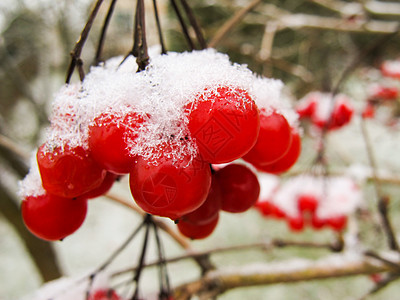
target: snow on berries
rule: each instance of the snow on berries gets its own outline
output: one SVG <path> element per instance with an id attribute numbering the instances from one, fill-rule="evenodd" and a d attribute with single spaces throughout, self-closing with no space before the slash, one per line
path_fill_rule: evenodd
<path id="1" fill-rule="evenodd" d="M 354 114 L 354 108 L 349 97 L 343 94 L 332 95 L 331 93 L 324 93 L 315 91 L 307 94 L 300 100 L 296 108 L 298 114 L 300 119 L 309 119 L 314 126 L 321 129 L 334 130 L 342 127 L 350 122 Z"/>
<path id="2" fill-rule="evenodd" d="M 347 223 L 347 219 L 350 214 L 354 212 L 361 202 L 362 196 L 361 189 L 351 178 L 335 176 L 327 177 L 319 177 L 308 175 L 303 175 L 292 178 L 280 185 L 278 178 L 269 176 L 261 180 L 262 193 L 258 201 L 255 206 L 264 217 L 282 218 L 286 219 L 289 227 L 294 231 L 298 231 L 303 230 L 305 226 L 309 226 L 315 229 L 319 229 L 323 227 L 329 227 L 335 230 L 339 231 L 344 229 Z"/>
<path id="3" fill-rule="evenodd" d="M 203 238 L 209 235 L 216 226 L 220 210 L 236 213 L 246 211 L 256 202 L 259 192 L 258 178 L 247 166 L 229 163 L 242 158 L 261 170 L 277 174 L 287 171 L 297 160 L 301 147 L 297 116 L 286 99 L 281 97 L 282 81 L 258 77 L 245 66 L 232 63 L 227 55 L 219 53 L 212 49 L 205 50 L 153 56 L 145 70 L 138 72 L 133 58 L 129 58 L 120 65 L 122 58 L 114 58 L 97 67 L 92 67 L 82 83 L 65 85 L 54 97 L 50 124 L 45 141 L 36 152 L 38 169 L 26 177 L 21 184 L 21 197 L 25 203 L 23 215 L 26 224 L 34 234 L 50 240 L 62 239 L 80 226 L 77 221 L 68 231 L 53 224 L 56 232 L 47 233 L 38 219 L 55 211 L 55 203 L 62 202 L 66 217 L 77 203 L 86 203 L 87 199 L 101 195 L 111 188 L 113 181 L 120 176 L 129 174 L 131 192 L 137 204 L 147 213 L 170 218 L 180 223 L 178 229 L 190 238 Z M 231 164 L 217 171 L 212 170 L 211 164 Z M 44 208 L 39 211 L 29 208 L 41 203 Z M 207 222 L 198 221 L 203 215 L 207 215 Z M 36 191 L 25 187 L 36 185 Z"/>

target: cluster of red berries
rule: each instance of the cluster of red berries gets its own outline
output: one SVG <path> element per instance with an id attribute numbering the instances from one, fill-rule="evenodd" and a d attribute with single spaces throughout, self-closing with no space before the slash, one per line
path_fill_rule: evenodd
<path id="1" fill-rule="evenodd" d="M 373 81 L 380 81 L 380 83 L 375 83 L 370 86 L 367 97 L 366 104 L 362 112 L 362 118 L 374 118 L 376 111 L 377 107 L 383 104 L 388 105 L 392 105 L 399 98 L 400 92 L 398 84 L 400 77 L 400 61 L 398 60 L 396 61 L 386 61 L 382 63 L 380 70 L 379 77 Z"/>
<path id="2" fill-rule="evenodd" d="M 259 187 L 256 175 L 247 167 L 239 165 L 230 165 L 213 173 L 211 165 L 230 163 L 241 158 L 263 171 L 277 174 L 288 170 L 296 161 L 300 153 L 301 143 L 298 129 L 290 124 L 277 105 L 267 104 L 258 105 L 257 96 L 252 92 L 255 76 L 242 67 L 232 66 L 226 57 L 208 49 L 198 52 L 160 56 L 152 61 L 153 65 L 141 73 L 118 73 L 102 67 L 95 68 L 85 79 L 81 87 L 65 89 L 54 105 L 50 138 L 38 149 L 36 157 L 41 191 L 23 193 L 22 214 L 26 225 L 36 235 L 47 240 L 60 240 L 79 228 L 85 218 L 88 199 L 100 196 L 110 189 L 114 181 L 120 176 L 128 174 L 131 192 L 136 203 L 147 213 L 172 219 L 178 223 L 178 228 L 184 235 L 194 238 L 205 237 L 216 227 L 220 210 L 232 212 L 241 212 L 251 207 L 258 199 Z M 197 73 L 201 68 L 203 76 L 193 76 L 187 65 L 194 66 Z M 118 96 L 108 90 L 111 83 L 118 86 Z M 226 81 L 221 69 L 237 79 Z M 189 76 L 190 87 L 178 80 L 179 76 L 185 79 Z M 216 77 L 214 85 L 202 78 L 207 76 Z M 272 85 L 280 88 L 280 84 L 263 81 L 264 85 Z M 203 62 L 215 60 L 215 64 L 205 67 Z M 141 94 L 129 95 L 141 87 Z M 171 99 L 172 91 L 178 94 L 175 99 Z M 112 106 L 106 101 L 116 98 Z M 105 97 L 98 103 L 100 96 Z"/>
<path id="3" fill-rule="evenodd" d="M 335 130 L 342 127 L 350 122 L 354 113 L 354 109 L 349 99 L 346 95 L 340 94 L 333 96 L 329 93 L 311 92 L 302 98 L 297 105 L 296 109 L 300 119 L 309 119 L 314 126 L 321 129 Z"/>
<path id="4" fill-rule="evenodd" d="M 296 232 L 301 231 L 307 226 L 310 226 L 314 229 L 318 230 L 327 227 L 337 231 L 341 231 L 346 227 L 347 221 L 347 215 L 340 215 L 324 218 L 319 218 L 316 213 L 320 200 L 316 199 L 314 195 L 309 195 L 305 194 L 303 195 L 299 195 L 297 199 L 297 209 L 298 214 L 295 216 L 288 215 L 272 202 L 266 200 L 257 202 L 255 206 L 263 216 L 281 219 L 286 219 L 288 225 L 291 230 Z"/>
<path id="5" fill-rule="evenodd" d="M 289 227 L 292 231 L 302 231 L 305 227 L 309 226 L 317 230 L 324 228 L 330 228 L 337 231 L 341 231 L 345 228 L 349 214 L 353 212 L 358 206 L 361 200 L 361 192 L 359 188 L 350 178 L 342 177 L 321 178 L 310 176 L 300 176 L 291 179 L 281 185 L 277 179 L 273 177 L 264 177 L 261 183 L 261 195 L 255 206 L 264 217 L 286 220 Z"/>

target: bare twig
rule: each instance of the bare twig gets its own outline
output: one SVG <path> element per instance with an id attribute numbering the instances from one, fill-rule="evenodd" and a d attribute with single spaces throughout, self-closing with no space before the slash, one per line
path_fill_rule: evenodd
<path id="1" fill-rule="evenodd" d="M 176 0 L 170 0 L 172 6 L 175 12 L 179 22 L 181 26 L 182 31 L 187 42 L 190 48 L 190 50 L 194 50 L 196 48 L 191 38 L 184 20 L 178 6 L 176 2 Z"/>
<path id="2" fill-rule="evenodd" d="M 227 21 L 217 32 L 214 36 L 209 43 L 209 47 L 211 48 L 215 48 L 226 36 L 245 16 L 248 13 L 252 10 L 263 1 L 261 0 L 253 0 L 249 5 L 245 7 L 240 10 Z"/>
<path id="3" fill-rule="evenodd" d="M 377 171 L 378 169 L 377 165 L 373 151 L 372 145 L 370 140 L 365 122 L 362 118 L 361 120 L 361 128 L 362 134 L 366 148 L 368 158 L 372 171 L 373 184 L 375 188 L 376 195 L 378 200 L 378 210 L 380 214 L 383 228 L 387 236 L 390 249 L 399 251 L 399 246 L 393 229 L 389 218 L 387 209 L 389 202 L 389 197 L 385 196 L 382 190 Z"/>
<path id="4" fill-rule="evenodd" d="M 394 268 L 374 259 L 369 258 L 362 255 L 350 254 L 342 254 L 340 255 L 332 255 L 315 261 L 295 259 L 290 261 L 285 261 L 277 263 L 259 263 L 256 265 L 250 265 L 235 267 L 231 267 L 228 269 L 219 269 L 209 272 L 203 277 L 197 280 L 178 286 L 174 291 L 174 299 L 188 299 L 195 295 L 201 297 L 206 294 L 210 294 L 216 295 L 235 288 L 253 286 L 282 283 L 296 282 L 310 280 L 317 280 L 329 278 L 337 278 L 365 274 L 371 274 L 389 271 L 393 271 Z"/>
<path id="5" fill-rule="evenodd" d="M 107 13 L 103 24 L 99 40 L 94 62 L 96 66 L 97 65 L 101 62 L 101 56 L 105 39 L 107 29 L 111 19 L 117 0 L 112 0 L 111 2 Z"/>
<path id="6" fill-rule="evenodd" d="M 203 49 L 207 48 L 207 44 L 204 38 L 201 28 L 198 23 L 192 10 L 188 4 L 186 0 L 180 0 L 181 3 L 185 11 L 191 25 L 194 30 L 195 34 L 196 34 L 197 40 L 199 44 L 201 49 Z"/>
<path id="7" fill-rule="evenodd" d="M 80 57 L 84 45 L 91 29 L 94 21 L 103 1 L 104 0 L 97 0 L 97 1 L 89 16 L 87 23 L 86 23 L 74 48 L 70 53 L 71 57 L 71 61 L 67 72 L 66 81 L 67 85 L 69 83 L 72 75 L 76 66 L 80 67 L 79 68 L 81 81 L 83 78 L 83 69 L 82 67 L 83 63 Z"/>

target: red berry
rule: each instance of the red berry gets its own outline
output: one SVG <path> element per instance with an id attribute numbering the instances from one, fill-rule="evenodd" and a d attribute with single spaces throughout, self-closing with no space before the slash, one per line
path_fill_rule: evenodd
<path id="1" fill-rule="evenodd" d="M 220 188 L 219 183 L 213 175 L 209 192 L 206 201 L 198 208 L 192 212 L 184 216 L 180 219 L 188 223 L 196 225 L 203 225 L 210 222 L 214 217 L 218 214 L 221 207 L 221 192 Z"/>
<path id="2" fill-rule="evenodd" d="M 37 160 L 41 176 L 43 186 L 46 191 L 57 196 L 68 198 L 73 198 L 84 194 L 100 186 L 106 175 L 106 171 L 97 164 L 92 158 L 88 152 L 81 147 L 77 147 L 73 148 L 66 146 L 62 149 L 58 147 L 49 152 L 46 148 L 45 144 L 38 149 L 37 156 Z"/>
<path id="3" fill-rule="evenodd" d="M 327 220 L 323 219 L 320 218 L 315 215 L 317 214 L 312 215 L 311 224 L 313 228 L 318 230 L 323 228 L 323 227 L 327 225 Z"/>
<path id="4" fill-rule="evenodd" d="M 397 99 L 399 95 L 399 91 L 397 87 L 392 87 L 377 85 L 379 86 L 374 86 L 371 90 L 371 92 L 370 99 L 377 100 L 393 100 Z"/>
<path id="5" fill-rule="evenodd" d="M 218 223 L 219 218 L 219 214 L 216 214 L 215 217 L 208 222 L 201 225 L 194 224 L 189 222 L 185 222 L 184 220 L 179 221 L 177 225 L 179 230 L 181 234 L 189 238 L 194 239 L 203 239 L 209 236 L 215 229 Z"/>
<path id="6" fill-rule="evenodd" d="M 81 198 L 90 199 L 96 198 L 101 196 L 103 195 L 110 190 L 112 186 L 119 176 L 113 173 L 109 172 L 108 171 L 103 181 L 100 186 L 80 196 Z"/>
<path id="7" fill-rule="evenodd" d="M 298 201 L 298 207 L 301 212 L 303 212 L 307 211 L 313 213 L 317 210 L 318 204 L 318 199 L 317 199 L 312 195 L 305 195 L 307 194 L 299 196 Z"/>
<path id="8" fill-rule="evenodd" d="M 260 113 L 260 130 L 256 145 L 242 158 L 245 160 L 256 165 L 262 165 L 272 163 L 276 161 L 287 153 L 292 140 L 291 128 L 284 116 L 276 112 L 273 112 L 269 114 L 263 109 Z"/>
<path id="9" fill-rule="evenodd" d="M 100 289 L 90 294 L 88 300 L 121 300 L 121 299 L 117 293 L 112 289 Z"/>
<path id="10" fill-rule="evenodd" d="M 200 153 L 206 161 L 217 164 L 230 162 L 241 157 L 245 154 L 253 147 L 256 142 L 260 125 L 258 108 L 246 91 L 239 88 L 225 86 L 221 86 L 213 90 L 205 90 L 196 100 L 185 107 L 188 115 L 188 127 L 192 137 L 194 138 L 199 148 Z"/>
<path id="11" fill-rule="evenodd" d="M 304 220 L 302 216 L 297 216 L 299 217 L 289 217 L 288 222 L 289 227 L 292 231 L 297 232 L 302 231 L 304 228 Z"/>
<path id="12" fill-rule="evenodd" d="M 76 231 L 82 224 L 85 218 L 87 210 L 87 200 L 78 198 L 76 199 L 65 198 L 46 193 L 38 196 L 27 196 L 22 202 L 21 206 L 22 216 L 26 226 L 32 233 L 42 239 L 51 241 L 60 240 Z"/>
<path id="13" fill-rule="evenodd" d="M 331 123 L 330 124 L 329 129 L 336 129 L 341 127 L 349 123 L 352 117 L 354 112 L 354 108 L 350 105 L 350 103 L 344 100 L 342 101 L 337 101 L 333 110 L 332 115 Z"/>
<path id="14" fill-rule="evenodd" d="M 384 61 L 381 66 L 381 71 L 384 76 L 393 78 L 398 79 L 400 79 L 400 60 L 386 60 L 388 61 Z"/>
<path id="15" fill-rule="evenodd" d="M 258 199 L 260 191 L 260 186 L 257 177 L 250 169 L 243 165 L 235 164 L 231 164 L 216 172 L 215 175 L 221 187 L 221 202 L 222 204 L 221 209 L 228 212 L 235 213 L 244 212 L 254 205 Z"/>
<path id="16" fill-rule="evenodd" d="M 144 121 L 142 116 L 134 112 L 128 112 L 125 116 L 121 117 L 111 114 L 104 113 L 97 117 L 89 127 L 89 145 L 92 156 L 101 166 L 111 172 L 118 174 L 125 174 L 129 173 L 135 163 L 136 157 L 130 154 L 128 147 L 128 143 L 132 143 L 137 137 L 137 131 Z"/>
<path id="17" fill-rule="evenodd" d="M 298 113 L 300 119 L 306 118 L 310 118 L 315 112 L 317 105 L 317 95 L 318 94 L 315 93 L 311 94 L 305 99 L 298 104 L 296 108 L 296 112 Z"/>
<path id="18" fill-rule="evenodd" d="M 328 226 L 337 231 L 341 231 L 342 230 L 346 227 L 347 223 L 347 216 L 341 215 L 343 216 L 339 216 L 328 218 L 327 221 L 326 220 Z"/>
<path id="19" fill-rule="evenodd" d="M 370 102 L 368 101 L 362 112 L 362 117 L 365 119 L 369 118 L 373 118 L 375 114 L 375 109 L 374 105 Z"/>
<path id="20" fill-rule="evenodd" d="M 211 173 L 209 164 L 196 157 L 191 162 L 183 161 L 174 162 L 166 157 L 160 157 L 157 165 L 140 158 L 130 174 L 130 188 L 134 199 L 141 208 L 148 213 L 156 215 L 168 217 L 175 220 L 193 211 L 202 205 L 206 199 L 210 188 L 211 180 Z"/>
<path id="21" fill-rule="evenodd" d="M 261 171 L 270 173 L 275 174 L 279 174 L 288 171 L 296 162 L 300 155 L 301 149 L 301 139 L 299 133 L 296 131 L 292 131 L 292 141 L 288 151 L 284 156 L 280 158 L 276 161 L 272 163 L 263 165 L 255 165 L 256 168 Z"/>
<path id="22" fill-rule="evenodd" d="M 263 216 L 270 216 L 273 214 L 274 210 L 274 205 L 269 201 L 258 201 L 257 203 L 256 201 L 255 208 L 256 208 L 260 211 Z"/>

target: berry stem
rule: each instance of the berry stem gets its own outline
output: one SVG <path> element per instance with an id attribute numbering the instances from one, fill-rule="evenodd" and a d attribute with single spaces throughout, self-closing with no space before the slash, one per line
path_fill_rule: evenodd
<path id="1" fill-rule="evenodd" d="M 199 44 L 201 49 L 205 49 L 207 48 L 207 44 L 205 40 L 200 26 L 199 25 L 193 12 L 189 5 L 188 6 L 187 0 L 180 0 L 183 7 L 189 20 L 189 21 L 195 32 L 197 40 Z"/>
<path id="2" fill-rule="evenodd" d="M 84 77 L 83 67 L 83 62 L 80 57 L 84 45 L 86 41 L 93 24 L 95 18 L 102 4 L 103 0 L 97 0 L 97 1 L 89 16 L 88 20 L 84 27 L 78 40 L 74 48 L 70 53 L 71 57 L 71 61 L 67 73 L 66 80 L 66 84 L 69 84 L 71 78 L 74 71 L 75 67 L 79 67 L 79 73 L 81 81 L 82 81 Z"/>
<path id="3" fill-rule="evenodd" d="M 166 49 L 162 33 L 161 25 L 159 17 L 157 4 L 157 0 L 153 0 L 154 13 L 155 17 L 158 34 L 159 40 L 161 47 L 161 52 L 162 54 L 166 54 Z"/>
<path id="4" fill-rule="evenodd" d="M 133 46 L 132 53 L 136 58 L 137 56 L 138 71 L 141 71 L 145 69 L 149 62 L 145 26 L 145 9 L 143 0 L 138 0 L 137 2 L 135 18 L 134 33 L 134 44 Z"/>
<path id="5" fill-rule="evenodd" d="M 146 215 L 143 222 L 145 224 L 146 228 L 142 249 L 138 265 L 133 280 L 136 284 L 135 291 L 131 299 L 132 300 L 138 300 L 139 298 L 139 282 L 142 271 L 145 264 L 145 257 L 147 249 L 148 242 L 149 232 L 150 227 L 153 222 L 152 220 L 152 216 L 150 214 L 146 214 Z"/>
<path id="6" fill-rule="evenodd" d="M 105 39 L 107 29 L 111 19 L 117 0 L 112 0 L 112 2 L 111 2 L 106 16 L 103 24 L 100 36 L 96 53 L 95 58 L 94 64 L 97 65 L 102 61 L 101 58 L 101 56 Z"/>
<path id="7" fill-rule="evenodd" d="M 171 4 L 181 25 L 182 31 L 188 44 L 190 48 L 190 50 L 194 50 L 195 48 L 195 46 L 189 34 L 188 29 L 184 21 L 181 13 L 176 2 L 176 0 L 171 0 Z"/>
<path id="8" fill-rule="evenodd" d="M 159 299 L 168 299 L 170 295 L 170 285 L 169 278 L 167 270 L 166 260 L 165 259 L 164 248 L 161 242 L 160 235 L 158 229 L 158 227 L 155 222 L 151 222 L 154 230 L 157 247 L 159 263 L 158 268 L 159 266 L 159 274 L 160 292 Z"/>

